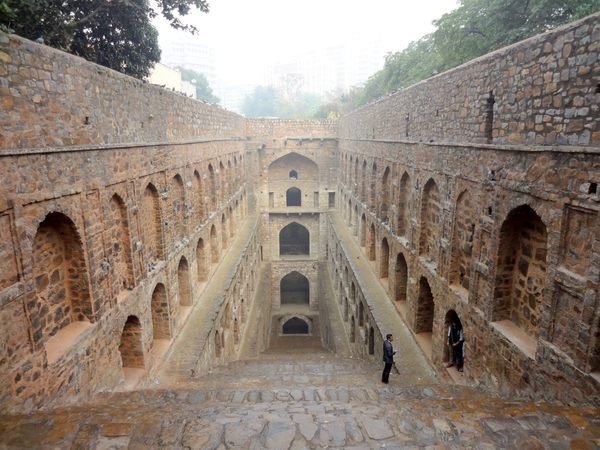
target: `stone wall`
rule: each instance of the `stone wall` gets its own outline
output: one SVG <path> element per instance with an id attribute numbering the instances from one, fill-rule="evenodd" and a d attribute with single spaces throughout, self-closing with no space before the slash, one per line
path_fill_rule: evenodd
<path id="1" fill-rule="evenodd" d="M 340 138 L 368 140 L 397 140 L 486 143 L 600 145 L 600 111 L 597 98 L 600 73 L 598 45 L 600 38 L 599 16 L 595 15 L 577 22 L 537 36 L 473 60 L 459 67 L 428 79 L 342 117 L 339 124 Z"/>
<path id="2" fill-rule="evenodd" d="M 2 134 L 0 141 L 0 321 L 0 405 L 21 411 L 90 399 L 97 391 L 115 389 L 134 378 L 139 387 L 150 381 L 196 305 L 208 300 L 213 318 L 203 325 L 199 347 L 188 350 L 198 357 L 196 373 L 238 357 L 243 336 L 256 336 L 258 350 L 267 347 L 274 315 L 280 315 L 276 283 L 292 269 L 306 273 L 313 293 L 307 310 L 326 345 L 348 348 L 358 355 L 379 361 L 382 336 L 360 282 L 361 277 L 331 224 L 330 212 L 337 208 L 405 323 L 418 338 L 431 341 L 430 361 L 443 371 L 447 313 L 454 309 L 463 321 L 467 338 L 466 378 L 472 383 L 481 383 L 512 395 L 600 405 L 600 309 L 597 296 L 600 275 L 599 206 L 600 148 L 598 47 L 599 15 L 491 54 L 349 114 L 339 121 L 249 120 L 123 76 L 76 58 L 19 38 L 0 34 L 0 89 Z M 279 232 L 292 221 L 304 226 L 311 233 L 308 255 L 279 255 Z M 214 277 L 217 266 L 243 229 L 245 239 L 223 277 Z M 255 295 L 269 291 L 257 331 L 247 326 Z M 302 206 L 289 206 L 282 200 L 291 186 L 303 191 Z M 223 281 L 222 294 L 208 298 L 204 287 L 215 278 Z M 335 298 L 323 277 L 327 266 Z M 342 325 L 328 328 L 340 314 Z"/>
<path id="3" fill-rule="evenodd" d="M 0 405 L 25 411 L 37 406 L 82 401 L 101 390 L 114 389 L 134 376 L 141 385 L 152 377 L 170 345 L 183 328 L 192 307 L 201 300 L 205 286 L 241 224 L 248 223 L 245 150 L 240 138 L 245 132 L 244 118 L 123 76 L 80 59 L 3 33 L 0 37 L 2 108 L 0 115 L 3 126 L 0 147 L 0 216 L 2 223 L 0 251 L 4 262 L 0 287 L 0 314 L 4 325 L 0 331 Z M 232 275 L 222 298 L 212 299 L 217 319 L 205 333 L 219 333 L 220 353 L 213 342 L 207 342 L 198 369 L 236 357 L 256 283 L 256 270 L 244 270 L 242 265 L 255 266 L 260 249 L 256 239 L 240 253 L 239 270 Z"/>
<path id="4" fill-rule="evenodd" d="M 446 360 L 446 314 L 455 309 L 465 326 L 467 360 L 464 374 L 471 383 L 482 383 L 510 395 L 599 405 L 600 308 L 598 302 L 600 268 L 599 214 L 600 142 L 598 132 L 598 105 L 600 101 L 597 43 L 600 31 L 598 15 L 504 49 L 421 83 L 341 118 L 339 135 L 340 206 L 347 225 L 374 265 L 398 312 L 421 341 L 431 340 L 433 364 L 441 371 Z M 486 92 L 493 89 L 495 98 L 493 144 L 485 144 L 480 121 Z M 408 135 L 401 119 L 410 114 Z M 570 145 L 521 145 L 525 143 Z M 372 198 L 382 198 L 378 206 Z"/>
<path id="5" fill-rule="evenodd" d="M 202 138 L 240 138 L 245 135 L 245 121 L 241 116 L 196 101 L 110 70 L 65 53 L 13 36 L 0 33 L 0 96 L 2 103 L 0 110 L 0 121 L 3 125 L 3 132 L 0 138 L 0 148 L 21 148 L 60 147 L 82 145 L 160 143 Z"/>

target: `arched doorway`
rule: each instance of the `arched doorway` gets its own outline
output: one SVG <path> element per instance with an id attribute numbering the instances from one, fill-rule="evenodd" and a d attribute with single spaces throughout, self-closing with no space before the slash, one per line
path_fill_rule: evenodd
<path id="1" fill-rule="evenodd" d="M 119 347 L 119 351 L 121 355 L 122 365 L 123 368 L 144 368 L 144 353 L 142 341 L 142 328 L 139 319 L 135 316 L 132 315 L 127 317 L 122 333 Z"/>
<path id="2" fill-rule="evenodd" d="M 309 255 L 310 253 L 309 232 L 307 228 L 295 222 L 293 222 L 286 226 L 281 230 L 279 235 L 280 255 Z"/>
<path id="3" fill-rule="evenodd" d="M 286 192 L 286 206 L 290 207 L 291 206 L 301 206 L 301 202 L 302 198 L 301 190 L 295 187 L 291 187 L 293 188 L 289 188 Z"/>
<path id="4" fill-rule="evenodd" d="M 280 283 L 280 304 L 282 305 L 286 304 L 309 305 L 310 293 L 309 281 L 306 277 L 297 271 L 293 271 L 283 277 Z"/>
<path id="5" fill-rule="evenodd" d="M 304 335 L 309 335 L 309 325 L 306 320 L 302 319 L 298 317 L 293 317 L 283 323 L 282 328 L 282 334 L 287 335 L 299 335 L 297 334 Z"/>

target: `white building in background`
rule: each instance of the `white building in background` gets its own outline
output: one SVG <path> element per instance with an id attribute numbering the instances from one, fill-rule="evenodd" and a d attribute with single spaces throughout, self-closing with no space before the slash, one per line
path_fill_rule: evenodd
<path id="1" fill-rule="evenodd" d="M 213 90 L 217 84 L 216 67 L 216 58 L 215 51 L 213 47 L 205 43 L 201 37 L 175 30 L 171 30 L 169 33 L 159 33 L 159 45 L 161 49 L 161 63 L 170 67 L 174 67 L 181 66 L 195 71 L 204 74 Z"/>
<path id="2" fill-rule="evenodd" d="M 325 47 L 296 56 L 290 56 L 289 60 L 272 66 L 266 75 L 268 83 L 279 88 L 285 88 L 286 80 L 298 78 L 302 79 L 302 91 L 321 95 L 329 93 L 347 92 L 353 86 L 364 83 L 372 75 L 383 68 L 385 52 L 381 43 L 375 42 L 363 42 L 357 45 L 347 46 L 341 45 L 329 47 Z"/>
<path id="3" fill-rule="evenodd" d="M 196 98 L 196 87 L 191 83 L 182 79 L 181 73 L 177 70 L 160 63 L 156 63 L 147 79 L 148 83 L 159 85 L 166 89 L 179 92 L 189 97 Z"/>

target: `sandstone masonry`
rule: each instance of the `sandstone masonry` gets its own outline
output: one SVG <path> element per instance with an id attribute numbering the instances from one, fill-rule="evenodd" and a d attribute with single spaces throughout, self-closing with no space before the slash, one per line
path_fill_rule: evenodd
<path id="1" fill-rule="evenodd" d="M 566 402 L 600 405 L 600 331 L 599 282 L 600 66 L 598 62 L 600 16 L 596 15 L 483 57 L 351 113 L 338 121 L 250 120 L 115 73 L 62 52 L 0 33 L 0 261 L 0 410 L 26 410 L 88 399 L 99 391 L 149 384 L 178 336 L 182 336 L 192 308 L 204 308 L 207 320 L 196 331 L 203 337 L 190 352 L 197 373 L 238 357 L 244 339 L 256 339 L 260 351 L 290 325 L 303 325 L 328 348 L 378 360 L 386 320 L 375 310 L 364 270 L 374 270 L 386 295 L 432 364 L 440 372 L 447 358 L 445 317 L 454 309 L 462 319 L 467 337 L 466 379 L 512 395 Z M 254 307 L 266 314 L 255 323 L 247 322 Z M 361 258 L 350 257 L 353 245 L 363 248 Z M 219 293 L 206 287 L 219 281 Z"/>

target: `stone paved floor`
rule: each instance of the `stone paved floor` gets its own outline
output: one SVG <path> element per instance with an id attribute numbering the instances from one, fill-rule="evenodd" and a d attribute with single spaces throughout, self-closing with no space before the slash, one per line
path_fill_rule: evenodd
<path id="1" fill-rule="evenodd" d="M 250 449 L 351 448 L 522 449 L 600 449 L 600 411 L 502 400 L 468 387 L 436 383 L 434 379 L 422 380 L 424 384 L 408 384 L 401 374 L 392 374 L 390 386 L 379 384 L 380 367 L 374 367 L 363 361 L 337 357 L 324 351 L 312 353 L 292 351 L 287 353 L 267 352 L 257 360 L 239 361 L 217 369 L 204 377 L 189 380 L 187 387 L 174 390 L 158 389 L 102 395 L 92 404 L 23 416 L 0 416 L 0 448 L 5 449 L 218 449 L 239 448 Z"/>

